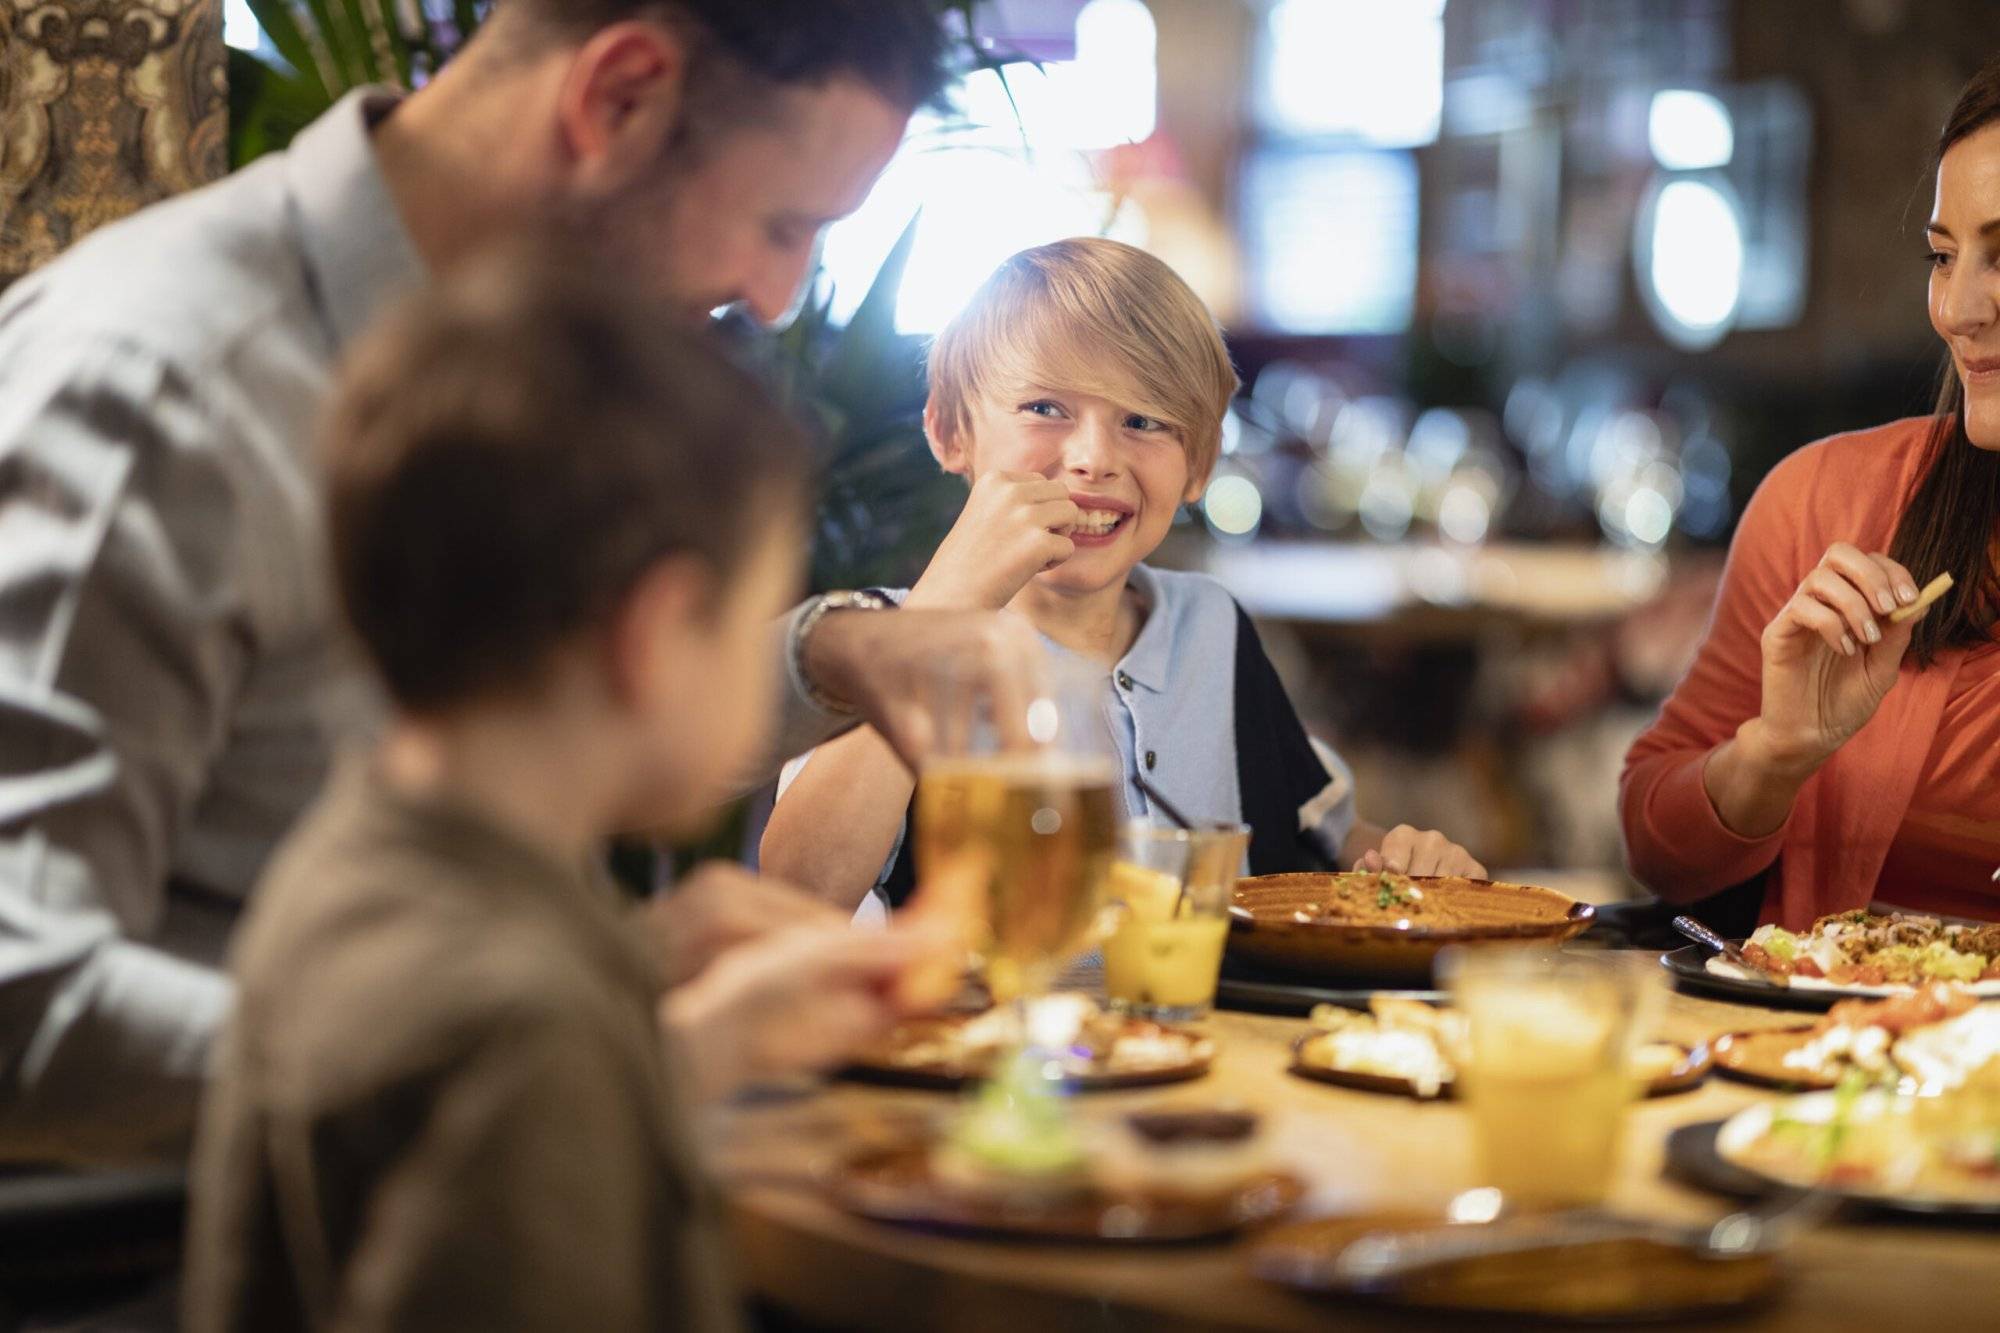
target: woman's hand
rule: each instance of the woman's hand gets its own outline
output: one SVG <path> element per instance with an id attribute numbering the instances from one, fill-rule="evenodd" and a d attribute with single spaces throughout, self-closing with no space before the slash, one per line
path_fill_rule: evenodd
<path id="1" fill-rule="evenodd" d="M 1071 557 L 1075 548 L 1069 537 L 1080 515 L 1064 484 L 1032 473 L 993 472 L 977 478 L 961 515 L 906 600 L 906 606 L 997 610 L 1005 607 L 1031 578 Z"/>
<path id="2" fill-rule="evenodd" d="M 1895 682 L 1918 617 L 1894 624 L 1887 613 L 1916 601 L 1919 587 L 1906 569 L 1883 554 L 1871 554 L 1837 542 L 1806 577 L 1762 634 L 1762 696 L 1757 743 L 1769 761 L 1793 768 L 1816 768 L 1869 721 Z"/>

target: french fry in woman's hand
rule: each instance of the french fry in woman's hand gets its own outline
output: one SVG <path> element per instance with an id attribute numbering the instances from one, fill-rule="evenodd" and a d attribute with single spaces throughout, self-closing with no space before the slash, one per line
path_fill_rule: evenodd
<path id="1" fill-rule="evenodd" d="M 1944 573 L 1937 576 L 1920 591 L 1915 601 L 1891 612 L 1887 618 L 1893 623 L 1904 623 L 1920 616 L 1953 587 L 1955 581 L 1950 573 Z"/>

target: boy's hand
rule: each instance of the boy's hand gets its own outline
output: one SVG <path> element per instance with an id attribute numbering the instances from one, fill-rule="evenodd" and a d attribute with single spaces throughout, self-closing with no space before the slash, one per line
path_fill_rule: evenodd
<path id="1" fill-rule="evenodd" d="M 843 928 L 848 917 L 826 902 L 775 879 L 757 876 L 738 865 L 713 861 L 700 866 L 671 890 L 649 900 L 641 911 L 665 984 L 671 988 L 694 978 L 725 951 L 764 935 L 802 925 Z"/>
<path id="2" fill-rule="evenodd" d="M 910 969 L 948 945 L 937 933 L 916 925 L 880 931 L 800 925 L 750 941 L 724 953 L 694 981 L 667 994 L 660 1006 L 661 1021 L 679 1040 L 694 1066 L 697 1101 L 719 1100 L 755 1080 L 834 1067 L 866 1045 L 884 1036 L 907 1011 L 898 999 L 900 981 Z"/>
<path id="3" fill-rule="evenodd" d="M 1378 847 L 1364 852 L 1354 868 L 1364 871 L 1387 871 L 1413 875 L 1456 875 L 1480 879 L 1487 878 L 1486 868 L 1461 847 L 1437 831 L 1416 829 L 1408 825 L 1399 825 L 1385 833 Z"/>
<path id="4" fill-rule="evenodd" d="M 1032 577 L 1069 559 L 1075 548 L 1069 536 L 1080 516 L 1065 484 L 1031 473 L 990 472 L 974 483 L 963 512 L 906 600 L 907 606 L 998 610 L 1005 607 Z"/>

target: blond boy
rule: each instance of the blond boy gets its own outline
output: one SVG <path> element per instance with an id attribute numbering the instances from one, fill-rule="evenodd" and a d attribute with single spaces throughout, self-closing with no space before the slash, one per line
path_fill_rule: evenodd
<path id="1" fill-rule="evenodd" d="M 1105 716 L 1124 769 L 1120 792 L 1132 817 L 1154 817 L 1142 780 L 1192 818 L 1250 824 L 1252 873 L 1366 864 L 1420 873 L 1484 873 L 1472 856 L 1438 833 L 1385 829 L 1356 818 L 1352 777 L 1336 755 L 1308 739 L 1246 617 L 1220 585 L 1201 575 L 1152 570 L 1141 562 L 1163 541 L 1179 507 L 1201 497 L 1219 455 L 1223 418 L 1239 384 L 1213 318 L 1180 278 L 1151 254 L 1110 240 L 1069 239 L 1009 258 L 937 340 L 930 359 L 926 431 L 939 464 L 972 483 L 964 512 L 903 604 L 912 607 L 1009 609 L 1030 621 L 1053 651 L 1092 664 L 1105 674 Z M 858 906 L 874 887 L 899 906 L 913 884 L 902 837 L 914 779 L 879 737 L 865 731 L 822 747 L 791 771 L 762 843 L 762 865 L 843 906 Z"/>

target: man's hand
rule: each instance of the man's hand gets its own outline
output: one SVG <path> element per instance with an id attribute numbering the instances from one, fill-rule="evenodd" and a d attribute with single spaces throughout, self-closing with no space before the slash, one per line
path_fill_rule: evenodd
<path id="1" fill-rule="evenodd" d="M 755 875 L 737 865 L 715 862 L 702 865 L 673 889 L 648 901 L 642 912 L 664 980 L 670 988 L 690 981 L 728 950 L 768 934 L 802 926 L 844 928 L 847 917 L 827 903 L 779 881 Z"/>
<path id="2" fill-rule="evenodd" d="M 934 932 L 914 925 L 871 931 L 808 925 L 777 932 L 743 944 L 721 955 L 695 980 L 667 995 L 661 1005 L 661 1021 L 686 1050 L 695 1071 L 697 1101 L 715 1101 L 760 1078 L 831 1068 L 886 1034 L 907 1011 L 899 1000 L 900 981 L 909 970 L 949 946 Z"/>
<path id="3" fill-rule="evenodd" d="M 853 706 L 913 769 L 919 766 L 939 731 L 932 711 L 942 703 L 936 686 L 941 665 L 950 663 L 956 688 L 988 693 L 1004 741 L 1023 742 L 1027 706 L 1041 688 L 1045 651 L 1031 626 L 1023 618 L 1005 612 L 903 609 L 893 611 L 837 611 L 827 614 L 806 641 L 804 669 L 822 691 Z"/>
<path id="4" fill-rule="evenodd" d="M 975 481 L 964 509 L 906 600 L 909 608 L 1002 610 L 1032 577 L 1069 559 L 1076 549 L 1069 536 L 1080 514 L 1065 485 L 1033 473 L 993 472 Z"/>

